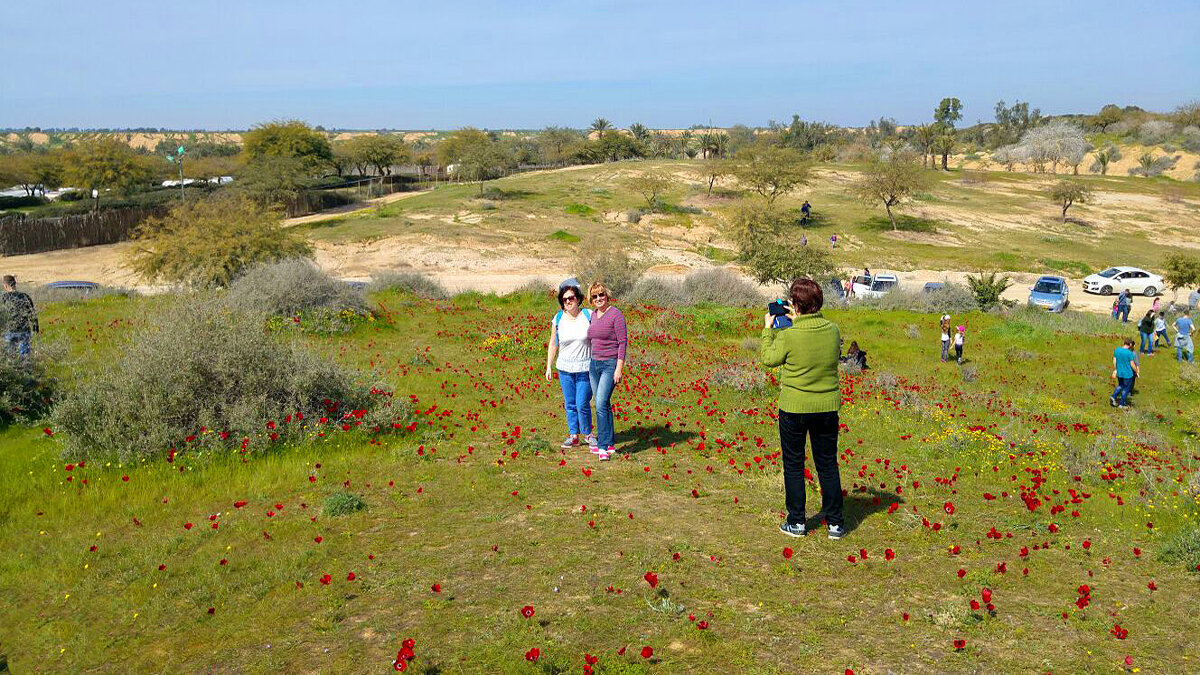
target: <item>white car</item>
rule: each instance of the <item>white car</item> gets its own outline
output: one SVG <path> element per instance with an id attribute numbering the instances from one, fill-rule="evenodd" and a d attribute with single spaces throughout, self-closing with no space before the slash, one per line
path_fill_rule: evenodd
<path id="1" fill-rule="evenodd" d="M 861 298 L 878 298 L 898 288 L 899 280 L 895 274 L 887 273 L 877 273 L 871 279 L 869 288 L 860 291 L 861 286 L 856 286 L 855 296 Z"/>
<path id="2" fill-rule="evenodd" d="M 1112 267 L 1101 272 L 1090 275 L 1083 280 L 1083 285 L 1085 292 L 1107 295 L 1127 290 L 1134 294 L 1140 294 L 1150 297 L 1155 296 L 1164 286 L 1162 277 L 1138 268 L 1121 266 L 1123 267 Z"/>

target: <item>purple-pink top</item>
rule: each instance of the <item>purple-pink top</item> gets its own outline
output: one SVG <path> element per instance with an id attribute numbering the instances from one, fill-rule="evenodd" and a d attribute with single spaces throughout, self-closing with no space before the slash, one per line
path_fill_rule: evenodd
<path id="1" fill-rule="evenodd" d="M 618 359 L 623 361 L 626 355 L 627 335 L 627 329 L 624 317 L 620 310 L 615 307 L 610 306 L 599 319 L 593 315 L 588 331 L 591 347 L 591 357 L 592 361 Z"/>

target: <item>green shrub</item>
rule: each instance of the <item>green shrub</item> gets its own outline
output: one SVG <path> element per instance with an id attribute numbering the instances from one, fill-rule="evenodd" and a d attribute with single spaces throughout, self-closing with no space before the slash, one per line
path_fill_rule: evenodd
<path id="1" fill-rule="evenodd" d="M 0 426 L 16 423 L 29 423 L 42 418 L 49 410 L 56 387 L 56 380 L 48 373 L 51 359 L 43 342 L 34 342 L 29 363 L 23 363 L 6 351 L 0 351 Z"/>
<path id="2" fill-rule="evenodd" d="M 576 203 L 568 205 L 564 209 L 567 214 L 584 216 L 593 214 L 596 210 L 591 207 L 583 204 Z"/>
<path id="3" fill-rule="evenodd" d="M 967 284 L 978 305 L 979 309 L 986 311 L 1002 303 L 1001 294 L 1013 284 L 1007 275 L 997 278 L 996 272 L 992 272 L 985 276 L 981 273 L 977 276 L 967 276 Z"/>
<path id="4" fill-rule="evenodd" d="M 45 203 L 44 198 L 37 196 L 0 196 L 0 210 L 34 206 L 39 206 Z"/>
<path id="5" fill-rule="evenodd" d="M 231 311 L 223 300 L 204 294 L 185 297 L 163 305 L 149 316 L 145 327 L 129 336 L 116 360 L 100 366 L 90 379 L 76 381 L 51 413 L 62 444 L 63 455 L 72 459 L 116 458 L 123 461 L 169 452 L 242 447 L 242 439 L 248 439 L 246 448 L 257 451 L 277 443 L 304 440 L 340 421 L 369 429 L 390 428 L 393 420 L 407 419 L 407 408 L 373 383 L 269 332 L 259 316 Z"/>
<path id="6" fill-rule="evenodd" d="M 1174 387 L 1182 396 L 1200 396 L 1200 368 L 1195 367 L 1190 364 L 1180 363 L 1178 374 L 1174 381 Z"/>
<path id="7" fill-rule="evenodd" d="M 366 504 L 358 495 L 343 491 L 339 491 L 327 497 L 324 503 L 323 514 L 329 516 L 341 516 L 360 511 L 366 508 Z"/>
<path id="8" fill-rule="evenodd" d="M 1190 570 L 1198 570 L 1200 565 L 1200 528 L 1193 525 L 1185 527 L 1166 539 L 1160 547 L 1157 556 L 1158 560 L 1172 564 L 1181 564 Z"/>
<path id="9" fill-rule="evenodd" d="M 583 247 L 572 268 L 572 275 L 581 282 L 581 287 L 586 294 L 589 285 L 598 281 L 604 283 L 615 298 L 621 299 L 631 292 L 635 284 L 649 266 L 643 259 L 632 257 L 623 250 L 604 244 Z"/>
<path id="10" fill-rule="evenodd" d="M 548 239 L 558 241 L 573 243 L 580 241 L 579 237 L 564 230 L 558 230 L 547 237 Z"/>
<path id="11" fill-rule="evenodd" d="M 344 282 L 334 279 L 316 267 L 312 262 L 301 258 L 262 264 L 250 268 L 230 284 L 226 297 L 229 307 L 237 312 L 256 313 L 277 317 L 291 317 L 306 313 L 324 313 L 335 314 L 346 312 L 361 315 L 369 314 L 369 309 L 363 294 Z"/>
<path id="12" fill-rule="evenodd" d="M 978 306 L 976 299 L 966 287 L 960 284 L 949 283 L 937 290 L 930 292 L 894 290 L 878 298 L 862 298 L 853 302 L 850 307 L 858 309 L 899 310 L 939 314 L 962 314 L 977 310 Z"/>
<path id="13" fill-rule="evenodd" d="M 373 277 L 368 287 L 368 292 L 375 293 L 388 290 L 401 290 L 425 299 L 440 300 L 449 298 L 451 294 L 441 283 L 422 274 L 413 272 L 398 273 L 394 272 L 385 272 Z"/>

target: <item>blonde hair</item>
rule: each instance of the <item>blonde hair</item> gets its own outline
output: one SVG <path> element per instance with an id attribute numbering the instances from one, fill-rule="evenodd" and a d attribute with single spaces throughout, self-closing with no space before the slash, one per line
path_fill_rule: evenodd
<path id="1" fill-rule="evenodd" d="M 606 285 L 602 282 L 596 281 L 589 286 L 588 295 L 588 300 L 590 301 L 597 291 L 601 291 L 607 296 L 610 301 L 614 299 L 613 295 Z"/>

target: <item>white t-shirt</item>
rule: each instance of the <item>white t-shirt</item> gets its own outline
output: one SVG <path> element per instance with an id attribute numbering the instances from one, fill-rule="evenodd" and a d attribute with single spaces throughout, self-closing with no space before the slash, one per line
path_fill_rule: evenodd
<path id="1" fill-rule="evenodd" d="M 954 345 L 958 346 L 962 346 L 964 343 L 964 332 L 959 332 L 954 335 Z"/>
<path id="2" fill-rule="evenodd" d="M 558 351 L 556 362 L 556 368 L 561 371 L 573 373 L 585 372 L 589 370 L 591 357 L 590 342 L 588 335 L 590 320 L 582 309 L 577 316 L 573 317 L 567 312 L 562 312 L 561 319 L 557 319 Z M 552 325 L 556 321 L 552 318 Z"/>

